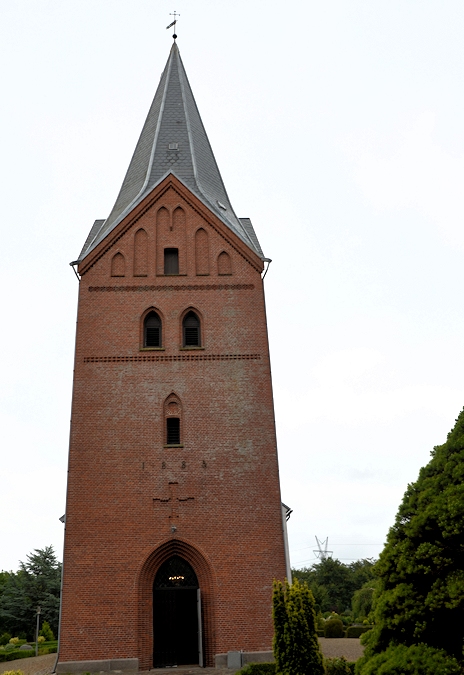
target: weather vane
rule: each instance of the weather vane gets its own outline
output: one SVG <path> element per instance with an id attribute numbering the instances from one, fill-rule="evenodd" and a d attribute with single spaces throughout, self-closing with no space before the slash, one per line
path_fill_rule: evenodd
<path id="1" fill-rule="evenodd" d="M 175 40 L 177 37 L 175 30 L 175 26 L 177 22 L 177 17 L 181 15 L 176 12 L 175 10 L 173 13 L 170 13 L 170 16 L 174 16 L 174 20 L 165 28 L 168 29 L 172 27 L 173 27 L 173 39 Z"/>

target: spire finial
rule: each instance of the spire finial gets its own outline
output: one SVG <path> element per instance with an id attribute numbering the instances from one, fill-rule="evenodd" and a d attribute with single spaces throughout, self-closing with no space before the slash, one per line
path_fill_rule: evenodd
<path id="1" fill-rule="evenodd" d="M 165 28 L 168 29 L 172 27 L 173 27 L 173 39 L 176 40 L 177 36 L 175 32 L 175 26 L 177 22 L 177 17 L 181 16 L 174 9 L 174 12 L 169 14 L 171 15 L 169 16 L 174 16 L 174 20 Z"/>

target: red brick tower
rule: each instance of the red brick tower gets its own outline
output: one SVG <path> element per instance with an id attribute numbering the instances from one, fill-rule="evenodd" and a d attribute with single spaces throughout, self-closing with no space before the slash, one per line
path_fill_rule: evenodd
<path id="1" fill-rule="evenodd" d="M 80 278 L 69 466 L 60 643 L 58 672 L 142 669 L 167 665 L 223 663 L 228 651 L 267 652 L 272 644 L 271 605 L 272 580 L 288 576 L 284 512 L 281 504 L 262 272 L 264 257 L 249 219 L 237 218 L 229 201 L 190 88 L 175 42 L 116 203 L 107 221 L 96 220 L 77 262 Z"/>

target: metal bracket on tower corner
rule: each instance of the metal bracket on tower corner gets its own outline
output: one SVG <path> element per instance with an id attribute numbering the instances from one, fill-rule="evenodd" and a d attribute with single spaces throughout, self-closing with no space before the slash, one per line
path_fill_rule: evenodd
<path id="1" fill-rule="evenodd" d="M 269 269 L 270 264 L 272 261 L 271 259 L 267 258 L 262 258 L 263 262 L 267 263 L 267 266 L 262 277 L 263 281 Z"/>
<path id="2" fill-rule="evenodd" d="M 79 261 L 74 261 L 69 263 L 73 270 L 79 282 L 81 278 L 78 274 L 75 267 L 76 266 L 79 264 Z"/>

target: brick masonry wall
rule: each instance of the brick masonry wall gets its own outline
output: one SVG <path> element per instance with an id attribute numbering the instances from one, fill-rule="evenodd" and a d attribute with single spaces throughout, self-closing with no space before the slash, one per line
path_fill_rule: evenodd
<path id="1" fill-rule="evenodd" d="M 69 468 L 60 661 L 138 657 L 142 668 L 152 666 L 152 585 L 158 567 L 173 553 L 181 555 L 195 568 L 202 591 L 204 632 L 207 664 L 212 666 L 214 654 L 231 650 L 260 651 L 272 648 L 271 606 L 272 580 L 286 576 L 271 379 L 263 288 L 260 274 L 261 260 L 174 179 L 168 179 L 81 264 Z M 165 447 L 165 400 L 174 392 L 181 405 L 182 447 Z M 190 308 L 197 312 L 202 324 L 202 349 L 182 349 L 182 318 Z M 143 316 L 153 307 L 162 319 L 162 349 L 143 350 Z M 166 277 L 160 273 L 160 248 L 179 247 L 180 275 Z M 218 276 L 217 258 L 224 251 L 230 256 L 232 275 Z M 195 262 L 195 235 L 200 226 L 208 234 L 207 243 L 202 233 L 201 264 Z M 111 277 L 111 270 L 121 272 L 121 263 L 111 266 L 115 253 L 124 255 L 124 277 Z M 146 277 L 134 276 L 145 264 L 139 241 L 147 240 Z M 209 252 L 209 275 L 196 276 L 196 269 L 205 270 L 205 251 Z M 134 254 L 135 233 L 144 228 L 147 238 L 138 236 L 137 260 Z M 171 221 L 166 224 L 166 213 L 159 217 L 161 206 L 169 212 Z M 172 218 L 175 209 L 181 207 L 185 216 Z"/>

